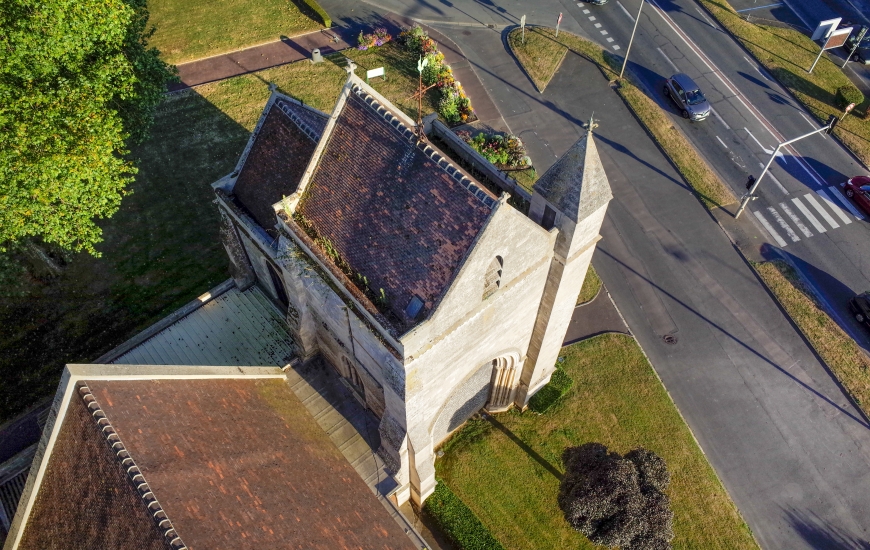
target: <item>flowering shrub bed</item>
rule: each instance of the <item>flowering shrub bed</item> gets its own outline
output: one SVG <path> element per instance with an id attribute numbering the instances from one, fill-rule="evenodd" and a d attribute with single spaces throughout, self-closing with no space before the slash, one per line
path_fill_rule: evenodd
<path id="1" fill-rule="evenodd" d="M 464 141 L 491 163 L 500 168 L 511 168 L 522 169 L 527 168 L 531 165 L 531 161 L 523 144 L 518 137 L 510 134 L 506 135 L 479 133 L 472 137 L 470 132 L 464 131 L 457 134 Z"/>
<path id="2" fill-rule="evenodd" d="M 439 114 L 447 121 L 453 124 L 467 122 L 473 118 L 474 114 L 470 99 L 466 95 L 461 85 L 454 77 L 451 69 L 444 61 L 444 54 L 438 51 L 436 42 L 428 36 L 427 32 L 416 24 L 412 27 L 406 28 L 399 34 L 398 40 L 409 50 L 416 53 L 428 62 L 422 73 L 422 79 L 425 86 L 435 85 L 441 96 L 438 106 Z"/>
<path id="3" fill-rule="evenodd" d="M 385 28 L 376 28 L 373 33 L 365 34 L 361 31 L 358 37 L 358 50 L 367 50 L 373 47 L 381 46 L 391 41 L 392 37 Z"/>

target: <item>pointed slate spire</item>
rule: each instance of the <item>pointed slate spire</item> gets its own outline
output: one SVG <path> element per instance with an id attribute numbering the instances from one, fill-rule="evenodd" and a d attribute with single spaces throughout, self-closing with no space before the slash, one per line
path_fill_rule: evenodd
<path id="1" fill-rule="evenodd" d="M 535 191 L 569 218 L 576 223 L 582 220 L 608 202 L 613 196 L 591 132 L 598 124 L 590 117 L 586 134 L 582 137 L 541 177 L 534 187 Z"/>

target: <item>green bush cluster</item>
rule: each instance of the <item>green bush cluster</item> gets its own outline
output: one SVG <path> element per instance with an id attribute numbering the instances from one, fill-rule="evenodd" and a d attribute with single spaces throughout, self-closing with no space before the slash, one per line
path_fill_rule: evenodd
<path id="1" fill-rule="evenodd" d="M 332 25 L 331 17 L 328 14 L 319 4 L 316 0 L 303 0 L 306 6 L 316 13 L 321 19 L 325 27 L 330 28 Z"/>
<path id="2" fill-rule="evenodd" d="M 841 109 L 845 109 L 849 104 L 853 103 L 856 105 L 860 105 L 864 100 L 864 95 L 858 88 L 851 84 L 847 84 L 838 88 L 836 92 L 836 102 Z"/>
<path id="3" fill-rule="evenodd" d="M 504 550 L 503 546 L 498 542 L 470 509 L 447 486 L 443 480 L 438 479 L 435 491 L 424 503 L 424 512 L 433 519 L 442 533 L 460 550 Z"/>
<path id="4" fill-rule="evenodd" d="M 548 409 L 562 398 L 573 385 L 574 381 L 565 372 L 562 368 L 558 367 L 553 373 L 549 383 L 538 391 L 529 401 L 529 409 L 540 414 L 544 413 Z"/>
<path id="5" fill-rule="evenodd" d="M 522 142 L 518 137 L 511 134 L 506 135 L 481 132 L 472 137 L 469 131 L 458 132 L 458 136 L 491 163 L 499 167 L 519 168 L 531 166 L 531 161 Z"/>

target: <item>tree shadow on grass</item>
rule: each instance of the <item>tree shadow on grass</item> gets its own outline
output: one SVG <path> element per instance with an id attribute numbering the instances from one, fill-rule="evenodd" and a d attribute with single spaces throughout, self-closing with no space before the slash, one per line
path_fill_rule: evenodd
<path id="1" fill-rule="evenodd" d="M 492 415 L 487 414 L 483 416 L 487 421 L 504 434 L 524 452 L 541 466 L 548 472 L 561 481 L 563 474 L 561 471 L 550 463 L 523 441 L 515 434 L 493 417 Z"/>

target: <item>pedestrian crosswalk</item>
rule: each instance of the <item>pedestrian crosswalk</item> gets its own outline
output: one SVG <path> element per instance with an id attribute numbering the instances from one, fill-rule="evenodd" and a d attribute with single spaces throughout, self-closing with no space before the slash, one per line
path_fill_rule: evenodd
<path id="1" fill-rule="evenodd" d="M 853 219 L 864 220 L 864 215 L 858 211 L 848 198 L 844 196 L 836 186 L 830 186 L 826 189 L 821 189 L 791 199 L 791 204 L 787 201 L 778 203 L 778 208 L 771 206 L 764 209 L 751 212 L 780 247 L 812 237 L 816 234 L 825 233 L 830 229 L 835 229 L 852 223 Z"/>

